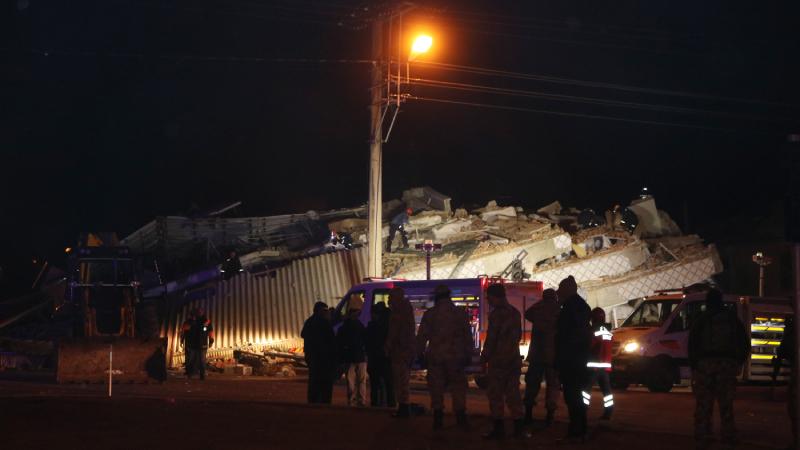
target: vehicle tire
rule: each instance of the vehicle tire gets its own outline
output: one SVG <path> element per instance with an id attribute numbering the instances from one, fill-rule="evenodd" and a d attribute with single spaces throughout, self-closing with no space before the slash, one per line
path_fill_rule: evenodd
<path id="1" fill-rule="evenodd" d="M 626 390 L 630 386 L 630 382 L 625 378 L 612 375 L 610 381 L 611 387 L 616 390 Z"/>
<path id="2" fill-rule="evenodd" d="M 663 393 L 670 392 L 674 384 L 676 377 L 676 367 L 669 358 L 656 358 L 651 365 L 646 376 L 646 386 L 650 392 Z"/>

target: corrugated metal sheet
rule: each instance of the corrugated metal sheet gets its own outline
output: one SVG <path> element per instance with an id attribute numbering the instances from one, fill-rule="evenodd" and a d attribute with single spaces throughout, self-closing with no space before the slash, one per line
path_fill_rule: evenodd
<path id="1" fill-rule="evenodd" d="M 230 357 L 234 349 L 245 348 L 259 349 L 276 347 L 284 349 L 303 346 L 300 333 L 304 320 L 311 314 L 314 302 L 320 300 L 330 305 L 335 305 L 348 289 L 365 277 L 367 265 L 366 246 L 352 251 L 345 251 L 292 261 L 290 265 L 276 270 L 273 275 L 252 275 L 246 272 L 229 280 L 218 282 L 209 297 L 189 303 L 176 311 L 168 326 L 168 358 L 173 368 L 183 363 L 183 352 L 179 342 L 179 329 L 192 307 L 201 306 L 207 311 L 215 329 L 216 339 L 214 347 L 209 353 L 209 357 Z"/>

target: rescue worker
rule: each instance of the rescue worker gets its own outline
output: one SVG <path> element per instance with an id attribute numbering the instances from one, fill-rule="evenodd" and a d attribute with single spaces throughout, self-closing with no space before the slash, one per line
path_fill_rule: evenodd
<path id="1" fill-rule="evenodd" d="M 391 247 L 397 232 L 400 232 L 402 244 L 401 248 L 409 248 L 408 237 L 405 227 L 409 222 L 409 218 L 414 211 L 410 208 L 406 208 L 406 209 L 392 218 L 389 225 L 389 237 L 386 246 L 386 252 L 391 254 Z"/>
<path id="2" fill-rule="evenodd" d="M 416 355 L 415 344 L 415 322 L 413 309 L 402 288 L 396 287 L 389 291 L 389 304 L 391 311 L 387 336 L 384 346 L 385 352 L 389 358 L 391 367 L 392 383 L 395 394 L 395 398 L 398 403 L 398 410 L 393 416 L 399 418 L 406 418 L 410 417 L 409 402 L 409 383 L 411 366 Z"/>
<path id="3" fill-rule="evenodd" d="M 351 306 L 348 310 L 346 318 L 339 330 L 336 338 L 338 347 L 339 361 L 346 365 L 346 372 L 348 405 L 361 407 L 366 406 L 366 387 L 367 369 L 365 339 L 366 330 L 359 318 L 361 310 Z"/>
<path id="4" fill-rule="evenodd" d="M 688 347 L 689 362 L 692 370 L 692 386 L 696 399 L 695 422 L 695 439 L 698 450 L 708 448 L 711 444 L 713 404 L 718 401 L 720 414 L 722 443 L 732 449 L 736 442 L 736 430 L 734 421 L 733 406 L 737 376 L 748 355 L 750 345 L 744 326 L 737 316 L 735 307 L 728 309 L 724 307 L 722 292 L 712 288 L 706 295 L 706 310 L 692 327 L 689 334 Z"/>
<path id="5" fill-rule="evenodd" d="M 508 408 L 514 423 L 514 437 L 521 438 L 530 437 L 524 426 L 522 401 L 519 388 L 521 369 L 521 358 L 519 348 L 519 342 L 521 338 L 521 317 L 518 311 L 508 303 L 504 286 L 500 284 L 492 284 L 487 289 L 487 300 L 492 309 L 488 321 L 488 329 L 481 357 L 481 363 L 487 366 L 488 394 L 490 410 L 493 420 L 493 429 L 483 437 L 492 440 L 505 438 L 504 414 L 504 403 Z"/>
<path id="6" fill-rule="evenodd" d="M 194 374 L 198 374 L 201 380 L 205 380 L 206 370 L 206 354 L 209 347 L 214 345 L 214 330 L 210 320 L 206 316 L 204 310 L 200 307 L 195 307 L 189 318 L 184 323 L 182 328 L 184 344 L 186 349 L 186 361 L 185 365 L 187 378 L 191 378 Z"/>
<path id="7" fill-rule="evenodd" d="M 525 394 L 524 398 L 525 410 L 525 424 L 533 424 L 533 408 L 536 403 L 542 380 L 546 383 L 545 399 L 546 417 L 546 425 L 551 425 L 555 415 L 560 388 L 555 363 L 555 344 L 556 326 L 560 309 L 556 290 L 546 288 L 543 292 L 542 300 L 529 308 L 525 313 L 525 318 L 532 323 L 531 345 L 529 347 L 527 358 L 529 364 L 525 379 Z"/>
<path id="8" fill-rule="evenodd" d="M 427 370 L 427 382 L 430 394 L 433 413 L 433 429 L 437 430 L 443 428 L 444 390 L 449 389 L 452 396 L 452 407 L 457 419 L 457 425 L 467 429 L 466 402 L 467 380 L 464 368 L 469 364 L 473 348 L 474 348 L 468 316 L 464 310 L 455 306 L 451 299 L 449 287 L 440 284 L 434 291 L 434 306 L 424 313 L 417 334 L 417 344 L 418 354 L 423 355 Z"/>
<path id="9" fill-rule="evenodd" d="M 557 321 L 556 342 L 556 364 L 569 414 L 569 425 L 566 440 L 584 440 L 587 432 L 587 414 L 586 407 L 589 402 L 589 395 L 584 389 L 588 375 L 586 366 L 588 362 L 591 339 L 590 322 L 590 309 L 587 303 L 577 292 L 577 285 L 574 277 L 569 276 L 560 282 L 557 293 L 562 305 Z"/>
<path id="10" fill-rule="evenodd" d="M 791 421 L 791 428 L 793 439 L 792 445 L 788 448 L 795 449 L 794 443 L 797 442 L 797 405 L 796 401 L 797 377 L 797 368 L 795 355 L 796 349 L 795 340 L 796 342 L 795 330 L 795 326 L 793 318 L 789 317 L 786 321 L 782 339 L 778 351 L 778 364 L 785 360 L 790 364 L 791 372 L 788 388 L 788 414 Z"/>
<path id="11" fill-rule="evenodd" d="M 371 311 L 371 319 L 367 326 L 366 333 L 367 367 L 367 372 L 370 384 L 370 403 L 372 407 L 395 407 L 395 398 L 392 386 L 390 363 L 384 349 L 387 336 L 390 317 L 390 312 L 385 303 L 376 302 Z"/>
<path id="12" fill-rule="evenodd" d="M 330 404 L 332 400 L 332 394 L 336 368 L 336 356 L 335 337 L 330 318 L 330 310 L 324 302 L 315 302 L 313 309 L 313 314 L 305 321 L 300 335 L 304 340 L 304 354 L 309 372 L 307 399 L 309 403 L 315 403 Z"/>
<path id="13" fill-rule="evenodd" d="M 605 311 L 598 307 L 591 310 L 591 319 L 593 335 L 591 343 L 590 359 L 587 365 L 589 375 L 589 379 L 587 383 L 586 392 L 591 395 L 593 385 L 597 383 L 600 388 L 603 395 L 603 402 L 604 412 L 601 418 L 603 420 L 610 420 L 614 407 L 614 400 L 611 388 L 609 375 L 612 369 L 612 351 L 613 335 L 609 330 L 611 326 L 605 322 L 606 318 Z"/>

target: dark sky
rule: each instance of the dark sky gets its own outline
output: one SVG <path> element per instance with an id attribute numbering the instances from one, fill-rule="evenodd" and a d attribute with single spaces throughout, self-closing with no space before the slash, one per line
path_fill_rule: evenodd
<path id="1" fill-rule="evenodd" d="M 369 64 L 323 63 L 318 59 L 370 59 L 369 12 L 347 0 L 97 1 L 20 0 L 4 3 L 2 112 L 2 262 L 8 273 L 33 256 L 57 255 L 84 230 L 113 230 L 125 235 L 158 215 L 182 214 L 194 203 L 202 208 L 242 200 L 244 215 L 269 215 L 363 204 L 367 196 Z M 682 223 L 684 204 L 695 229 L 738 213 L 759 212 L 765 204 L 783 197 L 782 150 L 787 133 L 800 131 L 800 50 L 795 24 L 797 9 L 783 9 L 789 2 L 748 3 L 741 8 L 737 2 L 561 1 L 419 2 L 422 8 L 404 18 L 407 33 L 420 27 L 431 31 L 436 42 L 429 61 L 625 86 L 624 91 L 580 83 L 494 77 L 412 65 L 412 77 L 634 104 L 637 109 L 540 97 L 505 96 L 412 86 L 404 91 L 417 96 L 525 109 L 678 124 L 682 127 L 418 101 L 404 103 L 384 156 L 384 198 L 397 197 L 404 188 L 428 184 L 453 197 L 456 205 L 483 203 L 491 199 L 535 208 L 558 198 L 564 204 L 601 209 L 630 200 L 646 184 L 662 206 Z M 657 95 L 655 89 L 692 95 Z M 309 62 L 284 62 L 275 58 L 305 59 Z"/>

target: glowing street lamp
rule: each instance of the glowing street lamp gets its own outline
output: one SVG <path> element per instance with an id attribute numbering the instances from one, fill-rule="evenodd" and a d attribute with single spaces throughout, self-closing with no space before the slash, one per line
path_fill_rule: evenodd
<path id="1" fill-rule="evenodd" d="M 413 42 L 409 56 L 409 61 L 412 61 L 418 56 L 429 51 L 432 45 L 433 41 L 432 37 L 428 35 L 420 35 Z"/>

